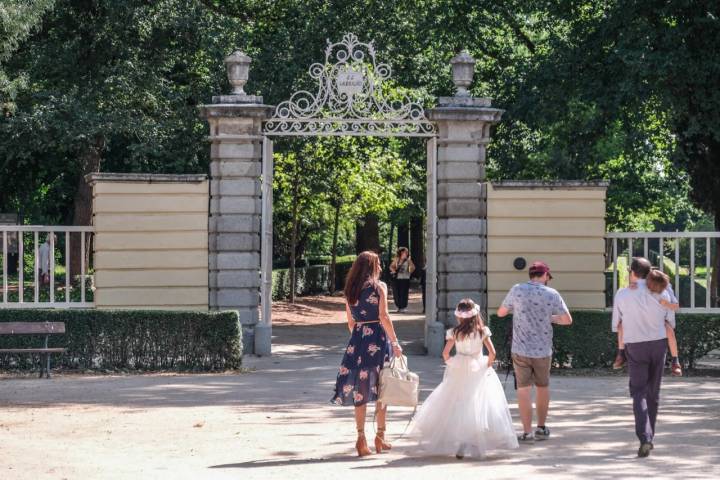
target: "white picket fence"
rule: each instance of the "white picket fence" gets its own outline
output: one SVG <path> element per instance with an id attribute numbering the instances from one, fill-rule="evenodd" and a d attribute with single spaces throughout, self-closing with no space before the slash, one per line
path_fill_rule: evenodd
<path id="1" fill-rule="evenodd" d="M 720 238 L 720 232 L 612 232 L 605 235 L 608 243 L 613 279 L 612 284 L 612 297 L 617 292 L 619 275 L 628 275 L 626 270 L 620 271 L 618 258 L 626 257 L 628 266 L 633 256 L 642 256 L 648 258 L 662 271 L 666 270 L 665 259 L 669 258 L 674 265 L 673 269 L 666 272 L 674 277 L 674 290 L 681 303 L 681 311 L 691 313 L 712 313 L 720 312 L 720 305 L 711 298 L 711 284 L 713 277 L 713 260 L 718 253 L 714 239 Z M 696 297 L 696 282 L 698 278 L 705 280 L 705 301 L 699 304 Z M 688 255 L 687 267 L 681 266 L 682 250 L 685 250 Z M 689 285 L 681 284 L 681 277 L 689 277 Z M 704 277 L 697 274 L 698 268 L 704 266 Z"/>
<path id="2" fill-rule="evenodd" d="M 92 226 L 56 226 L 0 225 L 0 232 L 2 236 L 2 301 L 0 308 L 94 308 L 94 302 L 87 299 L 88 266 L 86 260 L 86 256 L 94 230 Z M 65 250 L 64 299 L 56 301 L 56 286 L 62 289 L 62 285 L 56 285 L 55 271 L 55 259 L 57 238 L 63 240 Z M 25 256 L 25 244 L 29 235 L 31 237 L 33 265 L 32 285 L 32 299 L 26 299 Z M 71 251 L 71 238 L 80 243 L 80 272 L 74 275 L 79 282 L 74 286 L 71 281 Z M 17 255 L 18 260 L 17 277 L 11 279 L 9 273 L 9 258 L 10 254 Z M 48 298 L 41 299 L 40 293 L 44 287 L 41 275 L 41 270 L 47 270 L 49 279 L 48 288 Z M 49 248 L 41 246 L 41 237 L 49 241 Z M 72 291 L 79 288 L 79 297 L 73 301 Z M 41 255 L 41 249 L 47 248 L 47 255 Z M 43 266 L 40 261 L 47 257 L 47 264 Z M 16 298 L 12 298 L 11 292 L 17 292 Z"/>

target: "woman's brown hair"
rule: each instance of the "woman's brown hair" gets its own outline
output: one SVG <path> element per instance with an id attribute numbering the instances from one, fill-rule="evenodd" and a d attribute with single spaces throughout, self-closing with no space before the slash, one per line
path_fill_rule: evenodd
<path id="1" fill-rule="evenodd" d="M 669 283 L 669 276 L 657 269 L 651 269 L 646 278 L 646 283 L 647 287 L 650 291 L 654 293 L 661 294 L 667 287 Z"/>
<path id="2" fill-rule="evenodd" d="M 368 284 L 376 285 L 379 279 L 381 271 L 379 257 L 377 254 L 371 251 L 364 251 L 358 255 L 346 277 L 344 292 L 346 298 L 349 305 L 355 305 L 359 299 L 361 290 Z"/>
<path id="3" fill-rule="evenodd" d="M 484 327 L 484 323 L 482 318 L 482 314 L 479 312 L 471 317 L 457 317 L 459 323 L 453 330 L 454 336 L 458 339 L 462 339 L 476 332 L 482 331 Z M 473 311 L 477 307 L 474 301 L 469 298 L 464 298 L 458 304 L 456 310 L 461 313 Z"/>

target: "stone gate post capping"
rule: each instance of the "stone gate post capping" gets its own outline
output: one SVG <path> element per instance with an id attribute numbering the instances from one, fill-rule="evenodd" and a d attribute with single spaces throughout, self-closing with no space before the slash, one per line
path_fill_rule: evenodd
<path id="1" fill-rule="evenodd" d="M 214 96 L 210 105 L 201 105 L 200 114 L 209 122 L 211 147 L 210 182 L 209 252 L 209 308 L 214 309 L 238 310 L 243 329 L 244 353 L 266 354 L 270 352 L 260 352 L 255 347 L 256 326 L 259 320 L 261 180 L 262 158 L 262 122 L 271 115 L 274 107 L 263 104 L 263 97 L 244 94 L 243 87 L 246 81 L 250 58 L 239 51 L 225 58 L 229 77 L 234 88 L 233 94 Z M 245 68 L 244 72 L 235 72 L 239 68 Z M 264 345 L 270 342 L 259 342 Z"/>
<path id="2" fill-rule="evenodd" d="M 437 214 L 438 218 L 437 261 L 437 282 L 438 287 L 437 320 L 447 326 L 454 325 L 454 308 L 461 299 L 468 297 L 478 302 L 483 310 L 487 310 L 487 192 L 485 181 L 486 176 L 486 149 L 491 140 L 490 127 L 500 120 L 504 110 L 492 108 L 490 98 L 473 98 L 465 88 L 472 82 L 475 60 L 465 50 L 452 59 L 454 81 L 459 87 L 455 97 L 439 97 L 437 107 L 428 111 L 428 117 L 438 126 L 437 179 Z"/>

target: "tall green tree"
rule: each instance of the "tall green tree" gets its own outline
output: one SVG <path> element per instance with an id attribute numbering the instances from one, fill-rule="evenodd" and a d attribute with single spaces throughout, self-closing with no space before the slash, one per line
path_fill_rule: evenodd
<path id="1" fill-rule="evenodd" d="M 535 113 L 525 117 L 537 123 L 584 126 L 583 135 L 570 139 L 577 145 L 572 149 L 581 151 L 614 137 L 618 142 L 615 155 L 609 157 L 590 154 L 585 157 L 563 155 L 571 168 L 583 168 L 590 172 L 599 171 L 592 163 L 605 163 L 611 182 L 625 184 L 625 188 L 611 194 L 615 204 L 623 197 L 629 197 L 637 206 L 634 210 L 641 214 L 652 214 L 652 209 L 660 207 L 666 213 L 672 210 L 673 197 L 680 203 L 689 196 L 695 204 L 715 219 L 715 229 L 720 231 L 720 91 L 717 87 L 720 73 L 720 6 L 718 2 L 702 0 L 667 1 L 657 0 L 633 0 L 605 2 L 578 1 L 549 3 L 547 9 L 548 22 L 556 26 L 549 34 L 542 55 L 532 63 L 523 86 L 528 111 L 532 108 Z M 715 286 L 720 282 L 720 255 L 716 255 Z M 628 178 L 623 178 L 617 168 L 622 162 L 630 168 L 623 169 Z M 667 221 L 658 210 L 653 217 Z M 579 111 L 582 115 L 573 123 L 573 115 Z"/>

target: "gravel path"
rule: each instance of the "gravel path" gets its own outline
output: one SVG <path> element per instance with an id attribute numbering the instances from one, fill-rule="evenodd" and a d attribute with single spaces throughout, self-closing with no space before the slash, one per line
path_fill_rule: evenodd
<path id="1" fill-rule="evenodd" d="M 49 381 L 30 378 L 0 377 L 0 478 L 4 480 L 25 479 L 294 479 L 366 479 L 379 475 L 386 479 L 508 478 L 556 479 L 699 478 L 720 478 L 720 383 L 717 378 L 667 378 L 664 385 L 656 447 L 650 459 L 637 460 L 630 402 L 624 377 L 553 377 L 550 425 L 554 432 L 551 440 L 483 460 L 457 460 L 453 457 L 415 458 L 397 440 L 410 417 L 411 409 L 391 408 L 388 434 L 396 448 L 391 453 L 359 459 L 354 456 L 354 428 L 351 409 L 327 405 L 348 331 L 342 322 L 312 325 L 275 327 L 274 356 L 265 358 L 247 357 L 245 365 L 250 371 L 240 374 L 91 376 L 59 375 Z M 411 354 L 410 366 L 421 375 L 423 399 L 442 377 L 442 367 L 438 359 Z M 400 338 L 419 348 L 422 337 L 422 321 L 410 315 L 397 323 Z M 518 426 L 517 411 L 513 389 L 508 386 L 508 398 Z"/>

